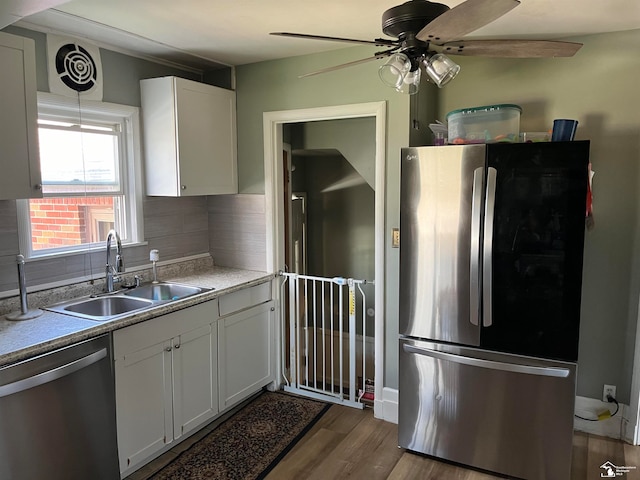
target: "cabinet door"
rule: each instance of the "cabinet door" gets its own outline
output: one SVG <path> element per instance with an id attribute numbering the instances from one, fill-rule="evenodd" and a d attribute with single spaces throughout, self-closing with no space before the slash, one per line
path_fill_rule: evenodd
<path id="1" fill-rule="evenodd" d="M 171 404 L 172 379 L 171 368 L 171 341 L 166 341 L 137 350 L 115 359 L 116 396 L 118 445 L 121 472 L 130 471 L 173 439 L 173 424 Z"/>
<path id="2" fill-rule="evenodd" d="M 273 361 L 272 357 L 273 325 L 273 300 L 233 315 L 218 320 L 218 359 L 220 408 L 223 409 L 235 404 L 254 393 L 273 380 Z"/>
<path id="3" fill-rule="evenodd" d="M 178 439 L 218 413 L 217 370 L 216 341 L 217 337 L 216 330 L 208 323 L 207 325 L 174 338 L 172 343 L 173 365 L 173 377 L 174 381 L 173 390 L 174 439 Z"/>
<path id="4" fill-rule="evenodd" d="M 183 79 L 176 77 L 176 111 L 178 140 L 177 145 L 179 162 L 180 196 L 191 195 L 224 194 L 237 193 L 235 102 L 235 92 L 228 90 Z"/>
<path id="5" fill-rule="evenodd" d="M 236 136 L 236 92 L 206 84 L 171 76 L 140 80 L 145 160 L 146 191 L 148 195 L 169 196 L 186 196 L 237 193 Z"/>
<path id="6" fill-rule="evenodd" d="M 0 88 L 0 158 L 0 166 L 3 172 L 0 178 L 0 199 L 33 198 L 42 197 L 37 130 L 37 95 L 35 57 L 35 44 L 33 40 L 0 32 L 0 64 L 2 68 L 2 88 Z"/>

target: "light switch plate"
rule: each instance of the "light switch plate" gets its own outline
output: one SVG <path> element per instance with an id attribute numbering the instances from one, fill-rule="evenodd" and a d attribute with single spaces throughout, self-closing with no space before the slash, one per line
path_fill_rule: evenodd
<path id="1" fill-rule="evenodd" d="M 392 248 L 399 248 L 400 244 L 400 233 L 399 228 L 392 228 Z"/>

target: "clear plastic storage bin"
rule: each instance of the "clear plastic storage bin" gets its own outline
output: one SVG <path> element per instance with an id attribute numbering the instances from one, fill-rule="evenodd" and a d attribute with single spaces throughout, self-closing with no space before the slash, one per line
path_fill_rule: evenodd
<path id="1" fill-rule="evenodd" d="M 448 126 L 448 144 L 464 144 L 510 142 L 519 142 L 520 117 L 522 110 L 518 105 L 508 104 L 475 107 L 456 110 L 449 112 L 446 117 Z"/>

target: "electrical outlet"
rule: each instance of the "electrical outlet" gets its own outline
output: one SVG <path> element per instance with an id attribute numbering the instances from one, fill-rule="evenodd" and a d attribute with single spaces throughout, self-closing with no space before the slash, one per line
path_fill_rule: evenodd
<path id="1" fill-rule="evenodd" d="M 609 385 L 605 384 L 603 390 L 603 402 L 608 402 L 607 396 L 612 396 L 610 397 L 616 398 L 616 386 L 612 385 Z"/>

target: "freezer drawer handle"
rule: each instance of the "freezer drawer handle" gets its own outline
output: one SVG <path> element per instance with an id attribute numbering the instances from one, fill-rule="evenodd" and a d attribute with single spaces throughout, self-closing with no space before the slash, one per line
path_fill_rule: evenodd
<path id="1" fill-rule="evenodd" d="M 404 344 L 403 348 L 405 352 L 428 356 L 442 360 L 450 361 L 471 366 L 524 374 L 553 377 L 564 378 L 568 377 L 570 373 L 569 369 L 554 367 L 539 367 L 527 365 L 521 365 L 474 358 L 422 348 L 406 344 Z"/>
<path id="2" fill-rule="evenodd" d="M 15 382 L 0 386 L 0 398 L 8 396 L 58 379 L 68 375 L 99 361 L 107 356 L 107 352 L 106 347 L 102 349 L 86 356 L 64 365 Z"/>

